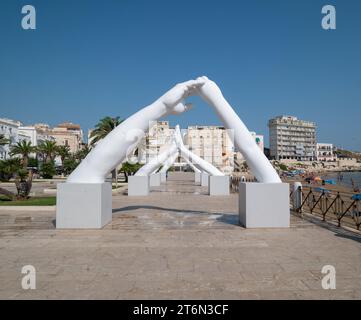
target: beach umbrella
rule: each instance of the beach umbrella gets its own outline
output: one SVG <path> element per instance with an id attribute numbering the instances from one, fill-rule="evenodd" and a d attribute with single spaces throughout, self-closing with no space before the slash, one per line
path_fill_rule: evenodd
<path id="1" fill-rule="evenodd" d="M 352 196 L 351 199 L 354 200 L 361 200 L 361 194 L 356 194 Z"/>

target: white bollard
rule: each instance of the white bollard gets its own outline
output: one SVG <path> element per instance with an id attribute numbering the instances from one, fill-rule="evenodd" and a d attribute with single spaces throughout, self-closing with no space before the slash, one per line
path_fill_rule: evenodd
<path id="1" fill-rule="evenodd" d="M 129 176 L 128 179 L 128 196 L 148 196 L 149 194 L 149 187 L 150 189 L 149 182 L 149 177 L 147 176 Z"/>
<path id="2" fill-rule="evenodd" d="M 156 187 L 161 185 L 161 177 L 160 173 L 155 173 L 157 174 L 151 174 L 149 177 L 149 181 L 150 187 Z"/>
<path id="3" fill-rule="evenodd" d="M 201 173 L 199 172 L 195 172 L 195 183 L 196 185 L 200 185 L 201 183 Z"/>
<path id="4" fill-rule="evenodd" d="M 167 173 L 166 172 L 162 172 L 160 173 L 161 183 L 166 183 L 167 179 Z"/>
<path id="5" fill-rule="evenodd" d="M 209 174 L 205 173 L 202 172 L 201 175 L 201 186 L 207 186 L 208 188 L 209 182 Z"/>
<path id="6" fill-rule="evenodd" d="M 228 176 L 210 176 L 209 179 L 209 195 L 212 196 L 224 196 L 229 195 L 229 191 L 230 177 Z"/>
<path id="7" fill-rule="evenodd" d="M 292 193 L 293 201 L 293 209 L 297 211 L 299 210 L 302 204 L 302 183 L 300 182 L 295 182 L 293 185 L 293 195 Z"/>
<path id="8" fill-rule="evenodd" d="M 289 186 L 289 183 L 248 183 L 240 182 L 239 189 L 239 220 L 241 225 L 247 228 L 288 228 L 290 224 Z"/>

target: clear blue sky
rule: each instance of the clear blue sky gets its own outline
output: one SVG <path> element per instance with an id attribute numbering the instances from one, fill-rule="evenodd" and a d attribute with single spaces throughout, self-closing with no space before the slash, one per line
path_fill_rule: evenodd
<path id="1" fill-rule="evenodd" d="M 318 140 L 361 151 L 361 0 L 326 1 L 232 0 L 104 0 L 100 1 L 36 0 L 0 0 L 0 117 L 19 119 L 25 123 L 46 122 L 52 125 L 65 121 L 79 122 L 85 130 L 94 126 L 100 118 L 107 115 L 125 118 L 156 99 L 175 83 L 206 74 L 219 84 L 226 97 L 248 127 L 268 137 L 267 119 L 280 114 L 291 114 L 303 119 L 316 121 L 318 125 Z M 219 120 L 200 99 L 194 98 L 195 108 L 185 115 L 169 118 L 173 126 L 178 123 L 183 127 L 196 124 L 203 125 L 219 124 Z M 337 30 L 327 32 L 321 28 L 321 7 L 326 4 L 335 4 L 337 12 Z M 26 31 L 21 28 L 21 7 L 26 4 L 33 4 L 37 11 L 37 29 Z"/>

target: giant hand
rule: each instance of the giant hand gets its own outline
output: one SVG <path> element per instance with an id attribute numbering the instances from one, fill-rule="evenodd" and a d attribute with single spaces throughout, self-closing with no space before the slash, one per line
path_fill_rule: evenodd
<path id="1" fill-rule="evenodd" d="M 223 96 L 221 91 L 214 81 L 212 81 L 205 77 L 202 77 L 197 80 L 205 80 L 205 85 L 198 87 L 199 95 L 209 104 L 213 107 L 226 128 L 234 130 L 234 141 L 237 148 L 243 155 L 252 172 L 259 182 L 270 183 L 279 183 L 281 181 L 276 171 L 263 153 L 259 148 L 247 128 Z"/>
<path id="2" fill-rule="evenodd" d="M 219 170 L 211 164 L 201 158 L 189 150 L 185 147 L 183 142 L 182 137 L 178 124 L 175 128 L 175 133 L 174 135 L 175 141 L 180 152 L 182 157 L 185 159 L 190 159 L 191 161 L 192 162 L 200 167 L 205 171 L 211 175 L 218 176 L 224 176 L 224 174 Z"/>
<path id="3" fill-rule="evenodd" d="M 161 166 L 165 164 L 169 158 L 171 158 L 176 152 L 177 154 L 177 146 L 173 143 L 170 147 L 160 154 L 155 157 L 138 170 L 135 175 L 138 176 L 148 176 L 155 171 Z"/>
<path id="4" fill-rule="evenodd" d="M 166 173 L 169 169 L 175 162 L 179 155 L 179 153 L 177 150 L 164 164 L 162 168 L 159 172 L 162 173 Z"/>
<path id="5" fill-rule="evenodd" d="M 196 80 L 192 80 L 178 84 L 149 106 L 142 109 L 123 122 L 111 132 L 102 140 L 94 148 L 73 172 L 66 181 L 74 183 L 102 183 L 110 171 L 112 170 L 124 160 L 128 153 L 133 150 L 149 126 L 149 123 L 169 114 L 182 112 L 187 110 L 188 106 L 183 104 L 182 101 L 189 96 L 197 93 L 197 89 L 206 82 L 202 77 Z"/>
<path id="6" fill-rule="evenodd" d="M 178 114 L 188 110 L 192 106 L 189 104 L 183 104 L 183 100 L 191 95 L 198 92 L 197 89 L 206 82 L 206 78 L 201 77 L 196 80 L 192 80 L 188 81 L 178 84 L 162 96 L 159 100 L 165 105 L 167 109 L 167 113 Z"/>

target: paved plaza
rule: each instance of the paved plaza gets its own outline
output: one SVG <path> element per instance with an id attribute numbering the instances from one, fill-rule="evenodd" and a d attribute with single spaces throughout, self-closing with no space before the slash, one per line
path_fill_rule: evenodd
<path id="1" fill-rule="evenodd" d="M 322 224 L 309 218 L 303 219 L 292 215 L 290 229 L 244 229 L 238 225 L 238 195 L 208 197 L 206 188 L 193 185 L 193 174 L 171 173 L 167 184 L 153 189 L 149 197 L 127 197 L 125 188 L 113 196 L 113 222 L 101 230 L 55 230 L 55 210 L 33 211 L 0 210 L 0 299 L 214 299 L 361 299 L 361 237 L 357 234 Z M 21 270 L 24 265 L 33 265 L 36 269 L 36 290 L 24 290 L 21 286 Z M 336 290 L 322 290 L 321 281 L 324 275 L 320 272 L 325 264 L 336 267 Z"/>

